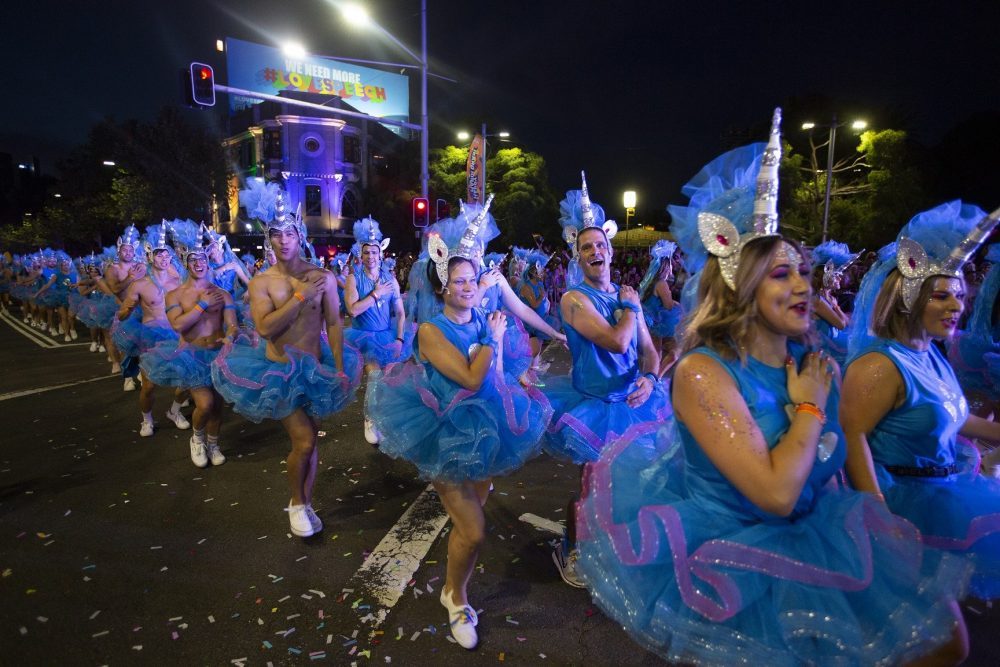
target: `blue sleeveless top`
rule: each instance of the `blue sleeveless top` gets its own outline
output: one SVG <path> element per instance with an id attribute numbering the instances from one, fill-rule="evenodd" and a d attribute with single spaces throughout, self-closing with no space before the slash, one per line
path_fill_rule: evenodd
<path id="1" fill-rule="evenodd" d="M 874 461 L 882 465 L 914 467 L 949 466 L 955 463 L 957 434 L 969 415 L 968 406 L 953 370 L 943 355 L 932 343 L 926 351 L 913 350 L 894 340 L 878 339 L 860 352 L 859 357 L 870 352 L 881 353 L 893 362 L 903 379 L 905 394 L 903 405 L 888 412 L 868 436 L 868 442 Z"/>
<path id="2" fill-rule="evenodd" d="M 234 293 L 234 287 L 236 280 L 236 270 L 231 268 L 224 272 L 218 273 L 213 266 L 212 282 L 217 286 L 233 295 Z"/>
<path id="3" fill-rule="evenodd" d="M 388 298 L 383 298 L 363 312 L 352 318 L 352 328 L 370 331 L 383 331 L 390 328 L 391 318 L 394 311 L 395 293 Z M 353 273 L 359 300 L 369 295 L 375 288 L 375 281 L 368 277 L 363 268 L 359 267 Z M 391 282 L 392 278 L 388 272 L 379 268 L 379 282 Z"/>
<path id="4" fill-rule="evenodd" d="M 787 374 L 784 367 L 771 367 L 751 357 L 747 357 L 747 365 L 743 366 L 739 359 L 727 360 L 710 348 L 700 346 L 688 354 L 703 354 L 717 361 L 733 378 L 752 416 L 762 433 L 769 448 L 774 448 L 792 423 L 785 406 L 791 405 L 787 389 Z M 708 457 L 683 423 L 678 420 L 677 425 L 685 457 L 685 483 L 690 496 L 708 497 L 736 515 L 751 521 L 767 520 L 775 517 L 753 504 L 722 475 Z M 790 517 L 800 516 L 810 511 L 822 486 L 843 467 L 846 460 L 846 442 L 842 431 L 835 417 L 839 408 L 839 392 L 834 383 L 824 409 L 830 417 L 824 426 L 813 467 Z M 802 346 L 789 341 L 789 353 L 800 363 L 807 350 Z"/>
<path id="5" fill-rule="evenodd" d="M 489 334 L 485 312 L 478 308 L 472 308 L 472 320 L 464 324 L 457 324 L 448 319 L 443 312 L 431 319 L 428 323 L 439 329 L 451 344 L 462 353 L 467 363 L 471 361 L 473 353 L 483 345 L 483 340 L 488 344 L 492 340 Z M 462 387 L 441 373 L 428 361 L 421 360 L 427 373 L 429 383 L 433 392 L 440 398 L 449 397 L 462 388 Z"/>
<path id="6" fill-rule="evenodd" d="M 485 312 L 490 313 L 499 310 L 502 302 L 501 295 L 501 291 L 499 285 L 494 285 L 486 290 L 483 294 L 481 298 L 480 306 Z M 484 267 L 479 274 L 479 278 L 489 270 Z"/>
<path id="7" fill-rule="evenodd" d="M 572 384 L 575 389 L 585 395 L 607 401 L 616 402 L 624 400 L 633 389 L 639 374 L 637 342 L 638 336 L 638 325 L 634 328 L 628 348 L 624 354 L 612 352 L 599 346 L 580 335 L 568 322 L 563 322 L 572 359 Z M 622 317 L 623 309 L 618 297 L 619 286 L 612 284 L 614 293 L 601 292 L 581 282 L 567 291 L 576 291 L 586 296 L 609 325 L 614 327 Z"/>
<path id="8" fill-rule="evenodd" d="M 541 298 L 542 299 L 537 307 L 533 309 L 540 317 L 545 318 L 549 310 L 549 300 L 544 290 L 544 285 L 540 282 L 535 282 L 524 279 L 521 284 L 530 288 L 535 299 Z"/>

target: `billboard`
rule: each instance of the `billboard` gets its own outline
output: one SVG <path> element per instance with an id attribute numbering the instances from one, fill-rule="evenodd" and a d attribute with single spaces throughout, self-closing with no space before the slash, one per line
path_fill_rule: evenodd
<path id="1" fill-rule="evenodd" d="M 408 122 L 409 103 L 408 99 L 409 85 L 406 76 L 317 56 L 294 58 L 284 55 L 280 49 L 227 37 L 226 42 L 228 86 L 274 95 L 286 90 L 293 90 L 321 95 L 337 96 L 359 111 L 373 116 Z M 230 110 L 236 111 L 260 102 L 254 98 L 230 94 Z M 398 134 L 401 128 L 384 126 Z"/>

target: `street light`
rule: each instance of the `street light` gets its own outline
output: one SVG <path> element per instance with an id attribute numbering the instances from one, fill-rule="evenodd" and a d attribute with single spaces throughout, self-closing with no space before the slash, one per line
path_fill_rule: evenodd
<path id="1" fill-rule="evenodd" d="M 468 141 L 470 138 L 470 134 L 466 131 L 462 131 L 457 133 L 457 139 L 460 141 Z"/>
<path id="2" fill-rule="evenodd" d="M 102 164 L 105 166 L 111 166 L 109 167 L 117 166 L 115 162 L 111 160 L 104 160 Z"/>
<path id="3" fill-rule="evenodd" d="M 637 201 L 637 195 L 635 191 L 625 191 L 623 197 L 623 203 L 626 210 L 626 245 L 629 241 L 628 235 L 630 218 L 635 215 L 635 209 Z"/>
<path id="4" fill-rule="evenodd" d="M 845 127 L 847 123 L 838 123 L 836 114 L 834 114 L 828 127 L 829 131 L 826 177 L 822 231 L 822 242 L 826 242 L 828 237 L 828 227 L 832 180 L 834 164 L 836 134 L 838 127 Z M 850 124 L 853 130 L 861 130 L 867 127 L 867 121 L 857 119 Z M 806 122 L 802 124 L 802 129 L 810 132 L 818 126 L 812 122 Z"/>
<path id="5" fill-rule="evenodd" d="M 427 86 L 428 68 L 427 45 L 427 23 L 426 0 L 421 0 L 421 55 L 417 55 L 397 38 L 369 17 L 359 5 L 340 5 L 342 15 L 348 23 L 355 27 L 364 27 L 373 26 L 405 52 L 419 64 L 421 72 L 421 188 L 423 196 L 428 196 L 429 170 L 429 128 L 427 106 Z"/>
<path id="6" fill-rule="evenodd" d="M 284 55 L 291 58 L 304 59 L 308 56 L 308 52 L 305 46 L 301 42 L 293 41 L 286 41 L 281 44 L 281 49 Z"/>

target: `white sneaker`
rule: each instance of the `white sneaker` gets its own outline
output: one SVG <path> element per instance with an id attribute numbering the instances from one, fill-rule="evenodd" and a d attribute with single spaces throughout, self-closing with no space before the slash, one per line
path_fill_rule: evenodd
<path id="1" fill-rule="evenodd" d="M 450 594 L 446 594 L 446 590 L 443 586 L 439 600 L 448 611 L 449 615 L 449 625 L 452 636 L 461 647 L 471 650 L 476 647 L 478 640 L 476 629 L 478 618 L 474 609 L 468 605 L 453 605 Z"/>
<path id="2" fill-rule="evenodd" d="M 378 430 L 377 430 L 373 421 L 367 417 L 364 418 L 364 435 L 366 440 L 369 444 L 376 445 L 380 442 L 381 436 Z"/>
<path id="3" fill-rule="evenodd" d="M 106 347 L 102 344 L 100 344 L 97 349 L 98 352 L 102 353 L 106 352 Z"/>
<path id="4" fill-rule="evenodd" d="M 181 409 L 182 408 L 190 407 L 190 401 L 189 399 L 185 399 L 180 405 Z"/>
<path id="5" fill-rule="evenodd" d="M 128 377 L 130 378 L 125 378 L 123 385 L 123 390 L 127 392 L 134 391 L 136 390 L 136 383 L 134 378 Z"/>
<path id="6" fill-rule="evenodd" d="M 191 427 L 189 421 L 179 412 L 175 413 L 169 410 L 165 414 L 168 419 L 174 423 L 179 430 L 186 430 Z"/>
<path id="7" fill-rule="evenodd" d="M 74 341 L 78 339 L 78 333 L 75 328 L 71 328 L 69 333 L 70 337 Z"/>
<path id="8" fill-rule="evenodd" d="M 89 349 L 90 352 L 96 352 L 98 348 L 96 342 L 91 342 Z"/>
<path id="9" fill-rule="evenodd" d="M 576 562 L 579 557 L 579 549 L 567 549 L 564 539 L 552 552 L 552 559 L 556 566 L 563 581 L 569 585 L 576 588 L 585 588 L 585 584 L 579 577 L 576 570 Z M 569 551 L 568 557 L 566 554 L 567 550 Z"/>
<path id="10" fill-rule="evenodd" d="M 64 337 L 64 342 L 70 342 L 73 340 L 70 335 L 66 334 Z"/>
<path id="11" fill-rule="evenodd" d="M 141 424 L 139 433 L 141 437 L 151 437 L 154 433 L 154 427 L 153 423 L 145 420 L 143 420 Z"/>
<path id="12" fill-rule="evenodd" d="M 218 466 L 223 465 L 226 461 L 226 457 L 221 452 L 217 442 L 213 444 L 207 444 L 207 452 L 213 466 Z"/>
<path id="13" fill-rule="evenodd" d="M 43 322 L 39 325 L 40 330 L 44 332 L 45 331 L 47 330 L 47 323 Z"/>
<path id="14" fill-rule="evenodd" d="M 307 516 L 315 534 L 323 530 L 323 523 L 315 511 L 310 504 L 306 504 L 306 510 Z"/>
<path id="15" fill-rule="evenodd" d="M 121 368 L 120 364 L 116 362 L 112 362 L 111 371 L 109 371 L 113 374 L 117 374 L 121 373 Z"/>
<path id="16" fill-rule="evenodd" d="M 208 460 L 206 454 L 206 446 L 204 442 L 197 439 L 197 437 L 193 435 L 189 441 L 190 447 L 190 454 L 192 462 L 199 468 L 205 468 L 208 464 Z"/>
<path id="17" fill-rule="evenodd" d="M 285 510 L 288 514 L 290 525 L 290 529 L 293 534 L 300 537 L 307 537 L 312 536 L 315 532 L 306 509 L 307 505 L 292 505 L 291 502 Z"/>
<path id="18" fill-rule="evenodd" d="M 59 324 L 58 329 L 58 334 L 61 335 L 65 334 L 64 326 L 61 324 Z"/>

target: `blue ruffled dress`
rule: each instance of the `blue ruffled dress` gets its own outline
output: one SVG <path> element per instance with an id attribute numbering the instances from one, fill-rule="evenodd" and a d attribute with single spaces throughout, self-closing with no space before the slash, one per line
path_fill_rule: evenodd
<path id="1" fill-rule="evenodd" d="M 167 322 L 143 324 L 142 319 L 142 311 L 138 306 L 124 322 L 116 317 L 111 328 L 111 335 L 117 349 L 126 357 L 138 357 L 146 352 L 159 343 L 165 341 L 176 341 L 179 337 L 175 330 Z"/>
<path id="2" fill-rule="evenodd" d="M 236 344 L 224 347 L 211 367 L 211 376 L 217 391 L 228 402 L 233 404 L 234 411 L 257 423 L 265 419 L 281 420 L 300 408 L 315 419 L 322 419 L 341 410 L 355 399 L 361 376 L 362 360 L 359 352 L 345 342 L 343 348 L 344 373 L 338 373 L 331 350 L 325 339 L 321 342 L 321 355 L 320 359 L 291 346 L 285 346 L 284 351 L 289 361 L 284 363 L 269 360 L 266 356 L 266 343 L 262 341 L 253 347 L 245 336 L 241 336 Z"/>
<path id="3" fill-rule="evenodd" d="M 212 386 L 211 365 L 220 350 L 204 348 L 192 345 L 179 338 L 163 340 L 145 351 L 140 357 L 140 369 L 155 385 L 188 388 Z"/>
<path id="4" fill-rule="evenodd" d="M 557 458 L 568 459 L 577 464 L 597 460 L 604 445 L 640 423 L 650 430 L 673 413 L 663 383 L 657 382 L 647 401 L 638 408 L 631 408 L 626 401 L 627 396 L 636 390 L 640 374 L 638 356 L 638 326 L 634 329 L 628 349 L 624 354 L 610 352 L 586 339 L 567 323 L 565 329 L 572 360 L 572 375 L 550 378 L 544 391 L 555 412 L 544 443 L 545 452 Z M 618 298 L 618 285 L 613 285 L 614 293 L 604 293 L 582 283 L 570 289 L 583 293 L 612 327 L 620 320 L 623 310 Z"/>
<path id="5" fill-rule="evenodd" d="M 505 374 L 517 379 L 530 368 L 533 358 L 530 345 L 530 338 L 525 325 L 518 318 L 505 308 L 502 299 L 502 292 L 499 285 L 494 285 L 484 292 L 481 302 L 481 309 L 487 314 L 502 309 L 507 317 L 506 322 L 506 330 L 503 341 L 503 366 Z M 479 274 L 485 273 L 485 269 Z"/>
<path id="6" fill-rule="evenodd" d="M 382 434 L 380 451 L 392 457 L 405 459 L 414 464 L 422 478 L 457 483 L 470 480 L 482 480 L 513 472 L 539 452 L 539 443 L 551 415 L 550 405 L 538 390 L 507 382 L 492 368 L 478 391 L 469 391 L 441 374 L 428 362 L 391 364 L 383 371 L 376 371 L 367 388 L 366 411 Z M 456 324 L 442 314 L 430 321 L 469 361 L 489 335 L 485 311 L 473 308 L 470 323 Z"/>
<path id="7" fill-rule="evenodd" d="M 521 286 L 527 286 L 532 292 L 535 299 L 541 298 L 541 301 L 537 307 L 533 309 L 539 316 L 555 328 L 557 325 L 553 324 L 554 320 L 549 313 L 550 307 L 550 302 L 546 293 L 544 285 L 540 282 L 533 282 L 526 279 L 522 279 Z M 543 341 L 551 340 L 549 336 L 525 324 L 525 328 L 530 337 L 537 338 Z"/>
<path id="8" fill-rule="evenodd" d="M 789 517 L 766 513 L 747 499 L 719 472 L 683 424 L 670 419 L 656 433 L 628 434 L 608 447 L 598 462 L 585 467 L 583 499 L 577 505 L 578 569 L 598 605 L 640 643 L 670 662 L 704 665 L 899 665 L 950 639 L 954 622 L 948 603 L 963 594 L 970 568 L 966 560 L 946 555 L 929 574 L 920 567 L 926 551 L 915 528 L 870 495 L 843 488 L 835 481 L 847 455 L 843 433 L 833 419 L 826 423 L 814 466 Z M 790 426 L 785 368 L 773 368 L 750 358 L 747 365 L 724 359 L 705 347 L 692 351 L 716 359 L 731 375 L 770 448 Z M 827 414 L 837 415 L 838 395 L 832 392 L 826 406 Z M 801 361 L 805 349 L 790 345 L 790 353 Z"/>
<path id="9" fill-rule="evenodd" d="M 396 340 L 396 327 L 393 318 L 397 296 L 393 294 L 388 299 L 382 299 L 362 313 L 351 319 L 351 327 L 344 330 L 344 341 L 360 351 L 366 364 L 375 364 L 382 367 L 390 363 L 407 359 L 412 355 L 415 328 L 411 326 L 404 326 L 402 347 L 399 355 L 395 354 L 392 348 Z M 375 282 L 367 276 L 363 268 L 360 267 L 353 273 L 359 299 L 366 297 L 375 289 Z M 380 283 L 394 280 L 389 272 L 381 269 L 379 279 Z"/>
<path id="10" fill-rule="evenodd" d="M 679 303 L 675 302 L 674 307 L 669 309 L 664 307 L 662 301 L 654 291 L 642 304 L 643 315 L 651 335 L 661 338 L 674 338 L 677 327 L 683 316 L 683 311 Z"/>
<path id="11" fill-rule="evenodd" d="M 958 440 L 958 433 L 968 417 L 968 407 L 952 368 L 933 344 L 925 351 L 914 350 L 894 341 L 878 339 L 858 354 L 879 353 L 891 360 L 903 379 L 906 395 L 903 405 L 890 411 L 867 437 L 880 488 L 890 509 L 913 522 L 921 531 L 925 543 L 933 547 L 971 556 L 976 564 L 971 587 L 972 594 L 987 599 L 1000 597 L 1000 481 L 978 475 L 978 456 L 967 456 Z"/>

